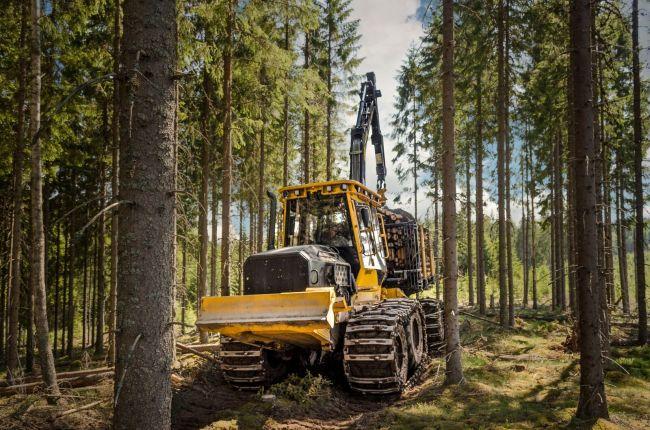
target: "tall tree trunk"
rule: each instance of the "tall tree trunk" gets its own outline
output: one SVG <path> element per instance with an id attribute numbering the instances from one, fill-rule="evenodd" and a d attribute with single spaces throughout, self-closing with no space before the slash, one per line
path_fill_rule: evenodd
<path id="1" fill-rule="evenodd" d="M 485 316 L 486 306 L 485 283 L 484 246 L 485 240 L 484 236 L 483 171 L 483 157 L 484 153 L 483 144 L 483 125 L 482 102 L 482 79 L 483 75 L 482 70 L 477 73 L 476 104 L 476 116 L 477 138 L 475 146 L 476 158 L 476 258 L 477 284 L 477 298 L 479 306 L 479 313 Z"/>
<path id="2" fill-rule="evenodd" d="M 638 14 L 639 16 L 638 0 L 633 0 L 632 7 L 633 70 L 633 105 L 634 127 L 634 176 L 635 220 L 635 264 L 636 286 L 638 313 L 638 342 L 643 345 L 648 342 L 645 272 L 644 239 L 644 228 L 643 209 L 644 205 L 643 178 L 643 136 L 641 114 L 641 85 L 640 78 Z"/>
<path id="3" fill-rule="evenodd" d="M 228 11 L 226 35 L 226 44 L 223 53 L 223 94 L 224 100 L 223 137 L 223 151 L 222 160 L 223 164 L 222 193 L 222 238 L 220 262 L 221 266 L 221 296 L 230 296 L 230 217 L 232 177 L 232 142 L 231 138 L 232 126 L 232 58 L 234 39 L 235 11 L 237 0 L 228 0 Z"/>
<path id="4" fill-rule="evenodd" d="M 590 27 L 591 21 L 591 0 L 573 0 L 571 6 L 571 21 L 570 26 L 572 47 L 571 54 L 573 93 L 574 97 L 573 104 L 575 124 L 575 157 L 572 161 L 574 183 L 575 208 L 578 221 L 576 225 L 577 259 L 577 282 L 579 306 L 580 388 L 579 402 L 576 414 L 578 418 L 590 420 L 608 416 L 601 359 L 599 294 L 592 294 L 599 289 L 596 201 L 594 169 L 594 159 L 596 155 L 593 130 L 594 116 L 592 92 Z"/>
<path id="5" fill-rule="evenodd" d="M 304 183 L 310 182 L 310 114 L 308 109 L 304 109 L 304 118 L 302 158 L 303 168 L 303 179 Z M 304 61 L 304 68 L 309 70 L 310 64 L 310 57 L 311 55 L 310 50 L 311 34 L 308 30 L 305 34 Z"/>
<path id="6" fill-rule="evenodd" d="M 211 103 L 209 99 L 209 94 L 211 94 L 209 73 L 206 66 L 203 71 L 203 86 L 204 96 L 201 117 L 202 136 L 201 155 L 201 186 L 199 208 L 198 230 L 199 242 L 199 257 L 197 279 L 197 305 L 200 309 L 201 300 L 207 293 L 209 236 L 208 235 L 208 196 L 210 173 L 210 150 L 209 146 L 212 138 L 209 125 L 210 109 Z M 200 343 L 208 343 L 208 332 L 199 330 Z"/>
<path id="7" fill-rule="evenodd" d="M 442 163 L 443 185 L 443 221 L 444 311 L 444 325 L 446 345 L 446 384 L 458 384 L 463 380 L 458 319 L 457 276 L 456 211 L 456 183 L 454 125 L 455 106 L 454 97 L 454 42 L 453 19 L 453 0 L 443 0 L 443 53 L 442 74 L 443 144 Z"/>
<path id="8" fill-rule="evenodd" d="M 266 147 L 265 137 L 266 119 L 266 112 L 262 112 L 262 128 L 260 131 L 260 149 L 258 171 L 257 210 L 257 227 L 256 248 L 257 252 L 262 251 L 264 238 L 264 211 L 265 183 L 266 179 L 265 175 L 266 171 L 265 167 Z"/>
<path id="9" fill-rule="evenodd" d="M 466 218 L 467 240 L 467 275 L 468 283 L 469 305 L 474 307 L 475 301 L 474 297 L 473 278 L 473 267 L 472 244 L 472 223 L 471 216 L 472 212 L 471 207 L 471 192 L 470 181 L 471 177 L 470 170 L 471 147 L 468 141 L 466 151 L 466 170 L 465 174 L 466 178 Z"/>
<path id="10" fill-rule="evenodd" d="M 538 298 L 536 270 L 537 255 L 536 250 L 536 232 L 535 209 L 535 201 L 536 187 L 535 189 L 536 171 L 535 166 L 533 163 L 533 156 L 532 145 L 528 144 L 528 164 L 530 168 L 530 181 L 529 185 L 530 189 L 530 215 L 531 219 L 530 228 L 531 249 L 532 283 L 532 306 L 535 311 L 538 307 Z"/>
<path id="11" fill-rule="evenodd" d="M 186 329 L 185 325 L 186 323 L 187 301 L 187 245 L 184 240 L 182 243 L 182 258 L 181 281 L 181 333 L 185 334 Z"/>
<path id="12" fill-rule="evenodd" d="M 326 180 L 330 181 L 332 177 L 332 130 L 333 114 L 334 100 L 332 79 L 333 69 L 333 48 L 332 44 L 334 35 L 335 25 L 331 1 L 327 1 L 326 11 L 327 29 L 327 51 L 326 74 L 327 83 L 326 128 Z"/>
<path id="13" fill-rule="evenodd" d="M 498 271 L 499 297 L 499 321 L 502 326 L 508 326 L 507 268 L 506 246 L 507 226 L 505 208 L 506 204 L 505 200 L 506 196 L 505 172 L 506 158 L 505 150 L 507 135 L 506 110 L 505 54 L 504 49 L 504 33 L 505 13 L 504 0 L 499 0 L 498 9 L 498 66 L 497 123 L 498 127 L 497 136 L 497 165 L 498 187 Z"/>
<path id="14" fill-rule="evenodd" d="M 622 175 L 623 167 L 621 161 L 620 151 L 617 155 L 617 167 L 616 208 L 617 228 L 618 248 L 618 258 L 622 307 L 624 314 L 629 315 L 630 311 L 629 289 L 628 282 L 627 259 L 626 229 L 625 222 L 625 205 Z"/>
<path id="15" fill-rule="evenodd" d="M 21 282 L 22 234 L 23 194 L 24 186 L 23 181 L 25 109 L 27 74 L 27 60 L 22 53 L 20 57 L 18 90 L 16 95 L 17 107 L 16 146 L 14 152 L 13 169 L 13 194 L 12 223 L 10 267 L 8 293 L 8 328 L 6 358 L 8 383 L 13 384 L 19 375 L 18 337 Z M 21 51 L 25 47 L 27 36 L 27 29 L 28 3 L 23 1 L 21 5 L 21 19 L 19 45 Z"/>
<path id="16" fill-rule="evenodd" d="M 609 357 L 610 343 L 609 312 L 607 299 L 605 245 L 604 210 L 603 187 L 603 131 L 600 125 L 600 119 L 603 114 L 601 107 L 603 97 L 598 88 L 599 76 L 602 72 L 600 68 L 600 41 L 597 35 L 597 24 L 598 2 L 594 2 L 591 12 L 591 41 L 594 51 L 592 58 L 592 90 L 595 103 L 593 107 L 594 112 L 593 121 L 595 151 L 594 166 L 595 170 L 597 231 L 598 239 L 596 245 L 598 249 L 598 257 L 600 309 L 601 314 L 600 321 L 600 326 L 602 349 L 602 353 L 605 357 Z M 612 364 L 608 361 L 607 365 Z"/>
<path id="17" fill-rule="evenodd" d="M 557 290 L 556 296 L 557 304 L 560 309 L 565 309 L 566 306 L 564 261 L 563 254 L 564 247 L 563 214 L 563 199 L 562 186 L 564 182 L 562 175 L 562 157 L 561 159 L 562 149 L 561 134 L 558 130 L 557 138 L 555 139 L 554 152 L 554 185 L 555 229 L 555 267 L 557 272 L 555 273 Z"/>
<path id="18" fill-rule="evenodd" d="M 244 232 L 243 211 L 243 204 L 241 200 L 239 203 L 239 232 L 238 255 L 238 290 L 240 294 L 243 294 L 243 274 L 244 244 L 243 236 Z"/>
<path id="19" fill-rule="evenodd" d="M 32 0 L 31 7 L 31 28 L 30 51 L 31 62 L 30 109 L 30 117 L 29 134 L 32 143 L 31 152 L 31 210 L 32 240 L 30 269 L 31 269 L 32 290 L 34 294 L 34 312 L 42 377 L 47 390 L 53 397 L 48 397 L 48 401 L 57 401 L 60 393 L 57 382 L 53 356 L 49 338 L 49 332 L 47 314 L 47 298 L 45 280 L 45 249 L 43 219 L 42 172 L 41 149 L 39 137 L 40 127 L 41 64 L 41 49 L 40 32 L 41 4 L 39 0 Z"/>
<path id="20" fill-rule="evenodd" d="M 522 243 L 522 260 L 523 282 L 523 292 L 522 307 L 527 308 L 528 304 L 529 282 L 529 276 L 528 221 L 528 204 L 526 190 L 526 185 L 528 169 L 526 161 L 526 147 L 528 144 L 528 135 L 527 130 L 522 144 L 520 157 L 521 167 L 521 199 L 522 215 L 521 219 Z"/>
<path id="21" fill-rule="evenodd" d="M 59 299 L 60 289 L 60 274 L 61 242 L 60 223 L 58 223 L 56 233 L 56 255 L 55 264 L 54 297 L 54 305 L 53 328 L 53 351 L 55 359 L 59 355 L 57 346 L 58 334 Z"/>
<path id="22" fill-rule="evenodd" d="M 171 366 L 173 358 L 173 308 L 174 260 L 175 155 L 174 139 L 176 52 L 176 1 L 160 0 L 154 9 L 149 3 L 124 2 L 124 42 L 120 60 L 127 75 L 120 88 L 120 173 L 120 197 L 128 203 L 120 205 L 119 244 L 120 263 L 117 308 L 119 317 L 116 338 L 115 392 L 113 425 L 115 429 L 152 428 L 168 429 L 171 425 Z M 149 85 L 136 85 L 141 75 L 146 76 Z"/>
<path id="23" fill-rule="evenodd" d="M 512 235 L 513 225 L 511 213 L 511 194 L 510 190 L 511 184 L 510 180 L 511 172 L 511 142 L 509 118 L 510 106 L 510 64 L 509 60 L 510 44 L 510 21 L 509 17 L 510 1 L 506 0 L 505 4 L 504 19 L 505 34 L 504 71 L 504 92 L 505 140 L 505 182 L 506 224 L 506 249 L 507 269 L 508 291 L 508 326 L 514 327 L 515 318 L 514 309 L 514 287 L 513 272 L 512 249 Z"/>
<path id="24" fill-rule="evenodd" d="M 25 372 L 28 374 L 32 374 L 34 369 L 34 351 L 35 347 L 34 342 L 34 294 L 32 286 L 33 284 L 33 273 L 30 269 L 26 292 L 25 290 L 26 295 L 25 299 L 26 303 L 25 315 L 26 325 L 25 359 Z"/>
<path id="25" fill-rule="evenodd" d="M 98 252 L 97 257 L 97 283 L 98 299 L 96 335 L 94 344 L 95 348 L 95 354 L 100 355 L 104 354 L 104 338 L 105 316 L 105 300 L 106 296 L 105 285 L 104 260 L 105 254 L 105 214 L 103 213 L 99 216 L 97 228 L 98 228 L 97 241 Z M 104 127 L 104 147 L 100 155 L 99 169 L 100 193 L 100 210 L 104 208 L 106 200 L 105 167 L 104 156 L 105 158 L 105 151 L 110 145 L 110 133 L 108 111 L 108 100 L 105 100 L 103 115 Z"/>
<path id="26" fill-rule="evenodd" d="M 284 96 L 283 111 L 283 187 L 288 186 L 288 170 L 289 148 L 289 100 L 287 91 Z M 289 37 L 290 29 L 289 24 L 288 11 L 285 11 L 286 15 L 284 25 L 284 47 L 285 51 L 289 52 Z M 288 72 L 285 78 L 287 82 L 290 80 Z"/>
<path id="27" fill-rule="evenodd" d="M 82 304 L 82 350 L 85 350 L 89 336 L 88 335 L 88 303 L 87 299 L 88 287 L 88 258 L 89 250 L 88 241 L 85 241 L 83 253 L 83 271 Z"/>
<path id="28" fill-rule="evenodd" d="M 414 90 L 413 99 L 413 180 L 414 190 L 413 188 L 414 204 L 414 214 L 415 220 L 418 220 L 418 199 L 417 195 L 418 191 L 418 154 L 417 150 L 418 146 L 417 139 L 417 110 L 415 92 Z"/>
<path id="29" fill-rule="evenodd" d="M 569 166 L 568 170 L 566 187 L 567 193 L 568 217 L 567 222 L 568 256 L 569 301 L 570 308 L 574 318 L 577 314 L 576 269 L 577 260 L 576 253 L 576 239 L 575 235 L 576 227 L 576 214 L 574 204 L 575 200 L 573 183 L 575 183 L 574 174 L 574 170 Z M 567 84 L 567 127 L 568 131 L 567 140 L 567 151 L 569 163 L 575 158 L 574 150 L 575 146 L 575 125 L 573 104 L 573 87 L 571 70 L 569 65 Z"/>
<path id="30" fill-rule="evenodd" d="M 76 237 L 77 225 L 75 211 L 70 214 L 69 254 L 68 256 L 69 260 L 68 283 L 66 315 L 66 354 L 71 360 L 73 357 L 74 335 L 74 330 L 75 326 L 74 322 L 75 314 L 75 297 L 74 293 L 75 279 L 75 269 L 77 241 Z M 73 166 L 71 176 L 72 189 L 71 194 L 71 208 L 75 208 L 76 202 L 77 176 L 75 168 Z"/>
<path id="31" fill-rule="evenodd" d="M 436 274 L 440 274 L 439 265 L 439 239 L 440 235 L 439 216 L 439 173 L 438 165 L 434 170 L 434 231 L 433 250 L 434 260 L 436 267 Z M 436 299 L 440 300 L 440 276 L 436 276 L 435 281 L 435 289 Z"/>
<path id="32" fill-rule="evenodd" d="M 64 264 L 63 279 L 61 303 L 62 304 L 60 325 L 61 329 L 60 356 L 64 356 L 65 352 L 66 324 L 65 326 L 67 311 L 67 303 L 66 299 L 68 290 L 68 282 L 69 278 L 68 273 L 70 269 L 69 254 L 70 256 L 70 233 L 68 230 L 66 237 L 64 252 Z M 56 345 L 53 346 L 56 350 Z"/>
<path id="33" fill-rule="evenodd" d="M 608 304 L 613 306 L 615 299 L 613 268 L 612 237 L 611 206 L 611 197 L 610 193 L 611 187 L 609 175 L 610 159 L 609 161 L 610 153 L 605 126 L 605 115 L 604 110 L 607 103 L 607 95 L 604 85 L 602 55 L 598 55 L 598 83 L 600 98 L 600 105 L 604 107 L 601 109 L 599 130 L 601 134 L 601 158 L 602 196 L 602 207 L 604 220 L 603 227 L 604 242 L 603 243 L 604 265 L 605 276 L 604 281 Z"/>
<path id="34" fill-rule="evenodd" d="M 217 256 L 218 234 L 218 212 L 219 202 L 217 194 L 217 177 L 213 166 L 213 171 L 211 177 L 211 193 L 212 197 L 211 204 L 211 235 L 210 266 L 210 293 L 212 296 L 216 296 L 218 291 L 217 278 Z"/>
<path id="35" fill-rule="evenodd" d="M 110 276 L 109 299 L 109 316 L 108 320 L 109 338 L 109 348 L 107 356 L 107 360 L 109 364 L 115 364 L 115 342 L 116 312 L 118 268 L 118 210 L 113 210 L 111 216 L 111 259 Z M 119 139 L 120 129 L 119 131 L 120 79 L 113 79 L 111 131 L 112 143 L 112 174 L 111 178 L 112 200 L 117 203 L 119 197 L 119 148 L 120 144 Z M 113 20 L 113 73 L 118 74 L 119 70 L 120 47 L 121 41 L 121 0 L 115 0 L 115 6 Z"/>

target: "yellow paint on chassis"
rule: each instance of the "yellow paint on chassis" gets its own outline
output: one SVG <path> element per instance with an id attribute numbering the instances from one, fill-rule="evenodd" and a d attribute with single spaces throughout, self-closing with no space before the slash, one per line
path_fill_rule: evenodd
<path id="1" fill-rule="evenodd" d="M 197 323 L 201 329 L 216 332 L 243 341 L 253 342 L 253 341 L 285 343 L 306 348 L 329 348 L 331 343 L 330 330 L 338 322 L 339 314 L 349 311 L 350 307 L 341 298 L 337 298 L 333 288 L 309 288 L 303 292 L 295 292 L 239 296 L 205 297 L 201 300 L 200 317 Z"/>
<path id="2" fill-rule="evenodd" d="M 329 350 L 333 346 L 329 331 L 356 305 L 376 303 L 387 298 L 406 297 L 402 290 L 395 288 L 387 289 L 381 287 L 377 269 L 365 269 L 360 257 L 360 269 L 356 279 L 358 291 L 349 304 L 341 298 L 337 298 L 333 288 L 308 288 L 302 292 L 295 292 L 219 297 L 203 297 L 197 324 L 202 330 L 217 332 L 243 342 L 257 342 L 293 345 L 304 348 Z M 354 243 L 358 255 L 363 255 L 359 238 L 359 222 L 353 202 L 368 204 L 376 208 L 382 207 L 386 198 L 358 182 L 349 180 L 339 181 L 321 182 L 281 188 L 279 191 L 283 205 L 282 218 L 282 227 L 279 233 L 280 247 L 285 246 L 286 205 L 289 200 L 306 198 L 308 193 L 319 192 L 323 195 L 345 195 L 355 238 Z M 386 252 L 386 239 L 383 222 L 380 222 L 381 242 Z"/>

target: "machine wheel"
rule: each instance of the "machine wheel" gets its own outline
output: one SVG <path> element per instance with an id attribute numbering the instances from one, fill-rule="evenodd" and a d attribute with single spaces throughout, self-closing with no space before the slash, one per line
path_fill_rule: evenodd
<path id="1" fill-rule="evenodd" d="M 409 299 L 390 299 L 365 308 L 355 314 L 348 322 L 344 342 L 344 371 L 351 389 L 362 393 L 379 394 L 399 393 L 403 391 L 413 370 L 412 345 L 413 334 L 409 333 L 412 321 L 417 327 L 419 318 L 413 316 L 422 311 L 417 301 Z M 415 348 L 423 356 L 426 349 L 422 340 L 420 348 Z M 426 332 L 422 328 L 421 335 Z"/>
<path id="2" fill-rule="evenodd" d="M 428 351 L 429 355 L 435 356 L 440 355 L 444 352 L 444 334 L 443 317 L 444 311 L 443 304 L 441 301 L 434 299 L 420 299 L 420 303 L 424 312 L 426 328 L 427 341 Z"/>
<path id="3" fill-rule="evenodd" d="M 249 344 L 234 341 L 229 338 L 221 337 L 221 349 L 219 354 L 221 361 L 221 369 L 225 380 L 236 389 L 256 391 L 263 387 L 267 387 L 287 374 L 288 370 L 286 361 L 279 357 L 275 351 Z"/>
<path id="4" fill-rule="evenodd" d="M 410 353 L 410 365 L 411 369 L 414 369 L 421 365 L 423 359 L 427 354 L 427 345 L 425 325 L 425 318 L 424 313 L 420 305 L 416 301 L 416 308 L 411 314 L 407 334 L 409 339 Z"/>

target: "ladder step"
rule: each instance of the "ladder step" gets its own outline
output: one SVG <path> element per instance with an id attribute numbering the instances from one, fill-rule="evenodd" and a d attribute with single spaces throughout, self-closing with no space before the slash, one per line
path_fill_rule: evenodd
<path id="1" fill-rule="evenodd" d="M 235 351 L 223 351 L 223 350 L 218 354 L 222 357 L 248 357 L 261 356 L 262 351 L 261 350 L 257 350 Z"/>
<path id="2" fill-rule="evenodd" d="M 346 330 L 347 332 L 351 333 L 363 331 L 370 331 L 377 332 L 375 331 L 391 332 L 395 330 L 395 326 L 388 326 L 377 324 L 373 325 L 364 325 L 348 327 Z"/>
<path id="3" fill-rule="evenodd" d="M 344 354 L 344 359 L 350 361 L 393 361 L 395 357 L 393 353 L 388 354 Z"/>
<path id="4" fill-rule="evenodd" d="M 247 365 L 241 365 L 235 364 L 231 365 L 227 364 L 221 364 L 221 368 L 225 370 L 233 371 L 237 372 L 262 370 L 263 369 L 261 364 Z"/>
<path id="5" fill-rule="evenodd" d="M 393 339 L 359 339 L 345 339 L 345 345 L 389 345 L 389 346 L 393 344 Z"/>
<path id="6" fill-rule="evenodd" d="M 396 383 L 397 379 L 394 377 L 387 377 L 367 378 L 348 376 L 347 378 L 349 382 L 361 384 L 373 384 L 392 383 Z"/>
<path id="7" fill-rule="evenodd" d="M 244 377 L 237 377 L 225 374 L 224 375 L 224 379 L 231 382 L 262 382 L 265 380 L 264 376 Z"/>

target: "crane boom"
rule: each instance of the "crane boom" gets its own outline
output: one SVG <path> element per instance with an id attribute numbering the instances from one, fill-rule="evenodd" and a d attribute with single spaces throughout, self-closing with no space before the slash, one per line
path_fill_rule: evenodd
<path id="1" fill-rule="evenodd" d="M 383 136 L 380 128 L 377 98 L 381 97 L 381 93 L 376 87 L 376 81 L 374 72 L 370 72 L 366 74 L 366 80 L 362 83 L 359 95 L 360 99 L 357 116 L 356 123 L 351 132 L 350 161 L 350 179 L 355 180 L 365 185 L 366 179 L 365 153 L 368 136 L 372 130 L 372 135 L 371 140 L 374 147 L 377 178 L 377 192 L 385 191 L 385 179 L 386 173 Z"/>

